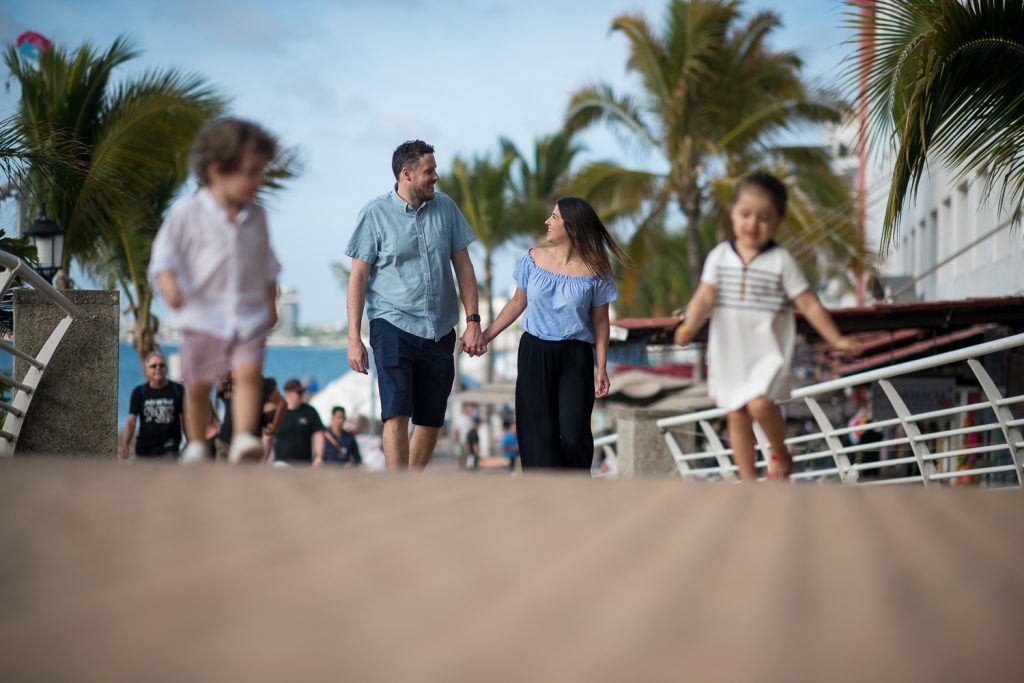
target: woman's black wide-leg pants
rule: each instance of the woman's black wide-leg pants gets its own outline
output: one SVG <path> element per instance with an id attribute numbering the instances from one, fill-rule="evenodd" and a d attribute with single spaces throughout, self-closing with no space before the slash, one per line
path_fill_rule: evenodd
<path id="1" fill-rule="evenodd" d="M 523 468 L 591 469 L 593 455 L 593 438 L 591 430 L 591 416 L 594 404 L 594 350 L 590 343 L 574 340 L 548 341 L 524 332 L 521 338 L 518 353 L 518 376 L 515 395 L 517 436 Z"/>

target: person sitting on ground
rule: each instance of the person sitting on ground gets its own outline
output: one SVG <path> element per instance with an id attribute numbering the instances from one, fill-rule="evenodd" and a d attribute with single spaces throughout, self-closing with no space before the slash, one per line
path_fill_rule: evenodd
<path id="1" fill-rule="evenodd" d="M 311 464 L 318 466 L 323 463 L 324 447 L 324 427 L 316 410 L 303 401 L 304 388 L 298 379 L 289 379 L 284 385 L 286 403 L 287 407 L 278 427 L 276 443 L 274 449 L 275 461 L 290 464 Z"/>
<path id="2" fill-rule="evenodd" d="M 135 445 L 135 455 L 144 458 L 177 457 L 181 447 L 184 426 L 185 390 L 183 386 L 167 379 L 167 365 L 165 357 L 160 352 L 153 352 L 147 356 L 144 367 L 147 383 L 135 387 L 131 395 L 129 414 L 119 446 L 119 457 L 128 458 L 132 440 L 135 435 L 136 422 L 141 418 Z"/>
<path id="3" fill-rule="evenodd" d="M 358 467 L 362 465 L 362 460 L 355 435 L 345 429 L 346 417 L 346 411 L 342 406 L 337 406 L 332 409 L 330 428 L 323 432 L 324 440 L 324 463 L 349 467 Z"/>

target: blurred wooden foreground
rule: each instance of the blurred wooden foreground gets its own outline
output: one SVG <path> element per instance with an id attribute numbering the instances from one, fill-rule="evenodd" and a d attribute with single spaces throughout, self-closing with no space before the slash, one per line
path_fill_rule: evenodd
<path id="1" fill-rule="evenodd" d="M 858 489 L 807 485 L 687 485 L 677 480 L 599 481 L 564 477 L 439 474 L 392 476 L 336 471 L 200 468 L 90 461 L 0 461 L 0 681 L 742 681 L 1024 681 L 1024 497 L 1020 492 L 909 488 Z"/>

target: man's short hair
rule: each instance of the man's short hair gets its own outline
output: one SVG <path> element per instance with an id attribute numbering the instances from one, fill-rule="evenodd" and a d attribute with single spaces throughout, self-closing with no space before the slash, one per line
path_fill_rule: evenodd
<path id="1" fill-rule="evenodd" d="M 292 391 L 300 393 L 300 394 L 304 392 L 304 388 L 302 384 L 298 379 L 292 378 L 284 383 L 283 388 L 285 392 Z"/>
<path id="2" fill-rule="evenodd" d="M 413 140 L 404 142 L 395 149 L 392 159 L 392 168 L 396 181 L 398 180 L 402 169 L 407 168 L 413 169 L 417 167 L 422 156 L 428 154 L 434 153 L 434 147 L 421 140 Z"/>
<path id="3" fill-rule="evenodd" d="M 145 363 L 148 367 L 149 362 L 153 357 L 157 357 L 166 362 L 166 358 L 162 352 L 158 351 L 152 351 L 148 353 L 145 359 Z"/>
<path id="4" fill-rule="evenodd" d="M 276 155 L 278 144 L 276 138 L 256 123 L 235 118 L 226 117 L 215 120 L 203 127 L 196 139 L 191 153 L 192 165 L 201 185 L 208 185 L 210 181 L 209 169 L 215 165 L 221 173 L 231 173 L 238 170 L 246 152 L 250 152 L 270 162 Z"/>
<path id="5" fill-rule="evenodd" d="M 347 416 L 347 414 L 345 408 L 340 406 L 334 406 L 332 409 L 331 413 L 332 417 L 339 412 Z"/>

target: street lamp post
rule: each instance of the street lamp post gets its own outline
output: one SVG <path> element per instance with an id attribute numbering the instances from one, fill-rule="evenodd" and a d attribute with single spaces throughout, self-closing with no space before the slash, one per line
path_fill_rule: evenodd
<path id="1" fill-rule="evenodd" d="M 52 283 L 53 277 L 62 268 L 64 234 L 57 222 L 44 216 L 35 219 L 25 234 L 32 240 L 36 247 L 39 265 L 36 271 L 48 281 Z"/>

